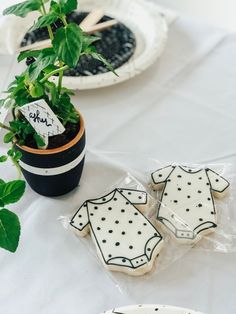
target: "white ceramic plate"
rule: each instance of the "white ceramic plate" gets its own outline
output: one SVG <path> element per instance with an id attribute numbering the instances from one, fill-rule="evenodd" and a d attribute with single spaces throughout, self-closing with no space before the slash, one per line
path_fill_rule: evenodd
<path id="1" fill-rule="evenodd" d="M 63 85 L 71 89 L 93 89 L 108 86 L 122 82 L 131 78 L 144 71 L 160 57 L 164 49 L 167 40 L 168 28 L 165 18 L 160 14 L 160 10 L 156 5 L 145 0 L 80 0 L 79 3 L 80 11 L 90 11 L 96 7 L 102 7 L 106 15 L 113 17 L 125 24 L 134 32 L 137 43 L 135 53 L 130 60 L 119 68 L 117 70 L 119 77 L 117 77 L 112 73 L 107 73 L 84 77 L 64 77 L 63 81 Z M 32 16 L 20 21 L 16 20 L 14 31 L 14 36 L 18 46 L 32 23 Z M 53 78 L 53 80 L 57 80 L 57 78 Z"/>
<path id="2" fill-rule="evenodd" d="M 196 312 L 191 310 L 174 307 L 170 306 L 160 305 L 136 305 L 134 306 L 130 306 L 126 307 L 118 308 L 105 312 L 105 314 L 203 314 L 205 313 Z"/>

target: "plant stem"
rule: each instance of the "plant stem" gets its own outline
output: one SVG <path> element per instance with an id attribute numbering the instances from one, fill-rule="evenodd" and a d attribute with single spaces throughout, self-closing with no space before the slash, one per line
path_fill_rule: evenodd
<path id="1" fill-rule="evenodd" d="M 18 173 L 18 179 L 21 179 L 22 174 L 21 169 L 18 162 L 13 159 L 15 158 L 11 157 L 12 162 L 16 168 Z"/>
<path id="2" fill-rule="evenodd" d="M 50 72 L 50 73 L 47 74 L 44 78 L 40 80 L 40 83 L 44 83 L 46 81 L 52 76 L 61 72 L 62 70 L 62 72 L 70 68 L 69 67 L 69 66 L 66 65 L 64 66 L 63 67 Z"/>
<path id="3" fill-rule="evenodd" d="M 54 37 L 51 26 L 49 26 L 51 25 L 47 26 L 48 31 L 51 41 L 53 41 Z M 47 14 L 45 6 L 43 1 L 41 1 L 42 7 L 42 11 L 43 15 L 46 15 Z"/>
<path id="4" fill-rule="evenodd" d="M 12 131 L 11 128 L 10 128 L 2 123 L 0 121 L 0 128 L 2 128 L 9 131 Z"/>
<path id="5" fill-rule="evenodd" d="M 61 16 L 61 21 L 63 22 L 64 26 L 67 26 L 68 24 L 66 18 L 66 16 L 64 15 Z"/>
<path id="6" fill-rule="evenodd" d="M 63 71 L 62 69 L 59 73 L 58 88 L 58 92 L 60 95 L 62 86 L 63 75 Z M 60 61 L 60 68 L 63 68 L 64 63 Z"/>

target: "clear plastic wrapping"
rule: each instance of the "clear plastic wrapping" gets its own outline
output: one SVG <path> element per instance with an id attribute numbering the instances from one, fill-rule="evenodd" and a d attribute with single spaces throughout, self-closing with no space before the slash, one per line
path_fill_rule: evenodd
<path id="1" fill-rule="evenodd" d="M 150 266 L 143 271 L 134 273 L 137 276 L 132 276 L 132 272 L 120 272 L 119 268 L 109 269 L 104 261 L 102 254 L 96 248 L 94 234 L 100 231 L 90 230 L 90 234 L 80 234 L 79 238 L 84 244 L 91 251 L 93 256 L 97 259 L 100 266 L 115 282 L 121 291 L 132 292 L 138 291 L 146 285 L 156 280 L 160 271 L 165 269 L 192 250 L 204 250 L 228 253 L 236 251 L 236 221 L 235 212 L 233 207 L 235 194 L 235 173 L 232 164 L 220 163 L 195 165 L 184 163 L 180 164 L 170 163 L 164 163 L 156 160 L 143 157 L 141 163 L 143 169 L 139 170 L 126 166 L 128 164 L 132 165 L 132 156 L 125 154 L 120 154 L 98 153 L 100 154 L 90 152 L 85 172 L 86 178 L 78 193 L 78 207 L 73 209 L 60 219 L 66 229 L 75 231 L 70 224 L 76 212 L 79 215 L 78 209 L 85 205 L 87 200 L 92 200 L 103 199 L 110 202 L 110 198 L 106 199 L 114 191 L 141 191 L 146 193 L 148 200 L 148 206 L 141 208 L 133 202 L 134 207 L 152 224 L 157 231 L 158 235 L 163 238 L 163 245 L 156 253 L 157 257 L 152 259 Z M 196 193 L 200 195 L 198 199 L 194 201 L 190 211 L 194 208 L 196 201 L 203 206 L 196 207 L 196 211 L 204 209 L 203 194 L 210 193 L 211 201 L 211 206 L 206 209 L 212 211 L 212 205 L 217 214 L 217 219 L 213 221 L 216 226 L 208 233 L 201 232 L 197 233 L 193 241 L 179 241 L 167 227 L 158 219 L 158 210 L 163 204 L 163 199 L 164 187 L 167 187 L 166 182 L 162 182 L 162 186 L 158 190 L 151 174 L 156 173 L 159 178 L 163 178 L 163 181 L 170 179 L 169 174 L 164 178 L 164 174 L 156 171 L 170 166 L 185 174 L 186 169 L 193 170 L 186 174 L 187 182 L 187 189 L 184 193 L 191 194 L 194 188 L 189 189 L 188 181 L 195 186 L 196 184 L 191 179 L 191 174 L 195 177 L 194 172 L 200 170 L 198 180 L 201 181 L 206 170 L 210 169 L 212 175 L 211 180 L 219 180 L 222 178 L 226 179 L 229 184 L 227 188 L 227 193 L 221 198 L 216 198 L 212 191 L 212 186 L 207 186 L 206 192 L 203 188 L 204 184 L 201 182 L 197 187 Z M 185 216 L 178 215 L 172 207 L 165 204 L 165 208 L 178 221 L 177 225 L 182 224 L 185 228 L 189 229 L 189 218 L 184 219 Z M 108 229 L 106 224 L 107 232 L 107 237 L 99 241 L 109 242 L 109 232 L 113 232 L 113 225 Z M 205 217 L 197 216 L 197 219 L 204 219 L 198 223 L 205 223 L 205 219 L 211 217 L 211 214 Z M 198 227 L 195 215 L 194 222 L 191 226 L 191 231 Z M 145 229 L 141 229 L 137 228 L 137 243 L 139 243 L 138 232 L 145 233 Z M 111 238 L 114 243 L 120 242 L 118 238 L 113 234 Z M 182 205 L 189 205 L 189 201 L 182 201 Z M 85 223 L 83 215 L 80 215 L 81 223 Z M 134 247 L 133 238 L 128 247 Z M 99 225 L 95 224 L 92 228 L 99 228 Z M 206 175 L 204 180 L 209 180 L 209 176 Z M 175 186 L 183 190 L 184 186 Z M 131 162 L 124 163 L 125 159 Z M 181 197 L 177 201 L 181 203 Z M 99 216 L 99 220 L 104 217 Z M 137 225 L 137 221 L 132 221 Z M 116 216 L 113 223 L 115 224 Z M 122 219 L 118 223 L 122 223 Z M 87 223 L 91 223 L 88 219 Z M 148 294 L 148 287 L 146 291 Z M 172 201 L 176 200 L 171 198 Z"/>

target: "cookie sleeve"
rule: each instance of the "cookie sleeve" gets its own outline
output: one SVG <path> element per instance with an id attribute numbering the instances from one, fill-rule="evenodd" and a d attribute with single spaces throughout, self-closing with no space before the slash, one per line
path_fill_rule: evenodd
<path id="1" fill-rule="evenodd" d="M 89 218 L 88 213 L 87 202 L 85 202 L 79 209 L 73 217 L 70 222 L 70 226 L 72 227 L 74 232 L 81 236 L 85 236 L 88 233 L 89 229 Z"/>
<path id="2" fill-rule="evenodd" d="M 147 193 L 143 191 L 128 189 L 119 189 L 119 192 L 133 204 L 147 204 Z"/>
<path id="3" fill-rule="evenodd" d="M 161 184 L 165 183 L 169 176 L 175 168 L 176 167 L 171 165 L 164 168 L 159 169 L 151 174 L 152 183 L 153 187 L 157 187 L 157 188 L 162 185 Z"/>
<path id="4" fill-rule="evenodd" d="M 224 194 L 228 189 L 230 185 L 230 183 L 225 179 L 221 176 L 212 170 L 211 169 L 207 169 L 206 171 L 208 176 L 212 191 L 219 197 L 224 196 Z"/>

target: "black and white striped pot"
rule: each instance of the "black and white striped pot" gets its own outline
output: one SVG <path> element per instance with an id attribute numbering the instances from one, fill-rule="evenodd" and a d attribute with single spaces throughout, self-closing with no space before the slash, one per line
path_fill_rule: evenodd
<path id="1" fill-rule="evenodd" d="M 55 149 L 49 149 L 45 150 L 29 148 L 30 147 L 16 145 L 16 148 L 22 153 L 22 157 L 20 161 L 20 166 L 26 180 L 32 189 L 38 193 L 45 196 L 59 196 L 68 193 L 78 186 L 82 174 L 85 156 L 85 145 L 86 141 L 85 136 L 85 130 L 83 117 L 80 114 L 80 130 L 76 137 L 72 141 L 65 145 Z"/>

